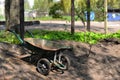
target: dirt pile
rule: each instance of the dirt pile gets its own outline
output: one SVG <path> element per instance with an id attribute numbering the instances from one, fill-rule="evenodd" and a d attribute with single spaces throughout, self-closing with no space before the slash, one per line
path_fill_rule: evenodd
<path id="1" fill-rule="evenodd" d="M 119 43 L 117 44 L 112 41 L 113 42 L 109 42 L 104 40 L 104 41 L 101 42 L 95 45 L 92 45 L 91 50 L 91 52 L 89 46 L 89 45 L 84 43 L 69 41 L 59 41 L 60 45 L 61 43 L 66 45 L 73 46 L 73 51 L 67 52 L 65 53 L 70 57 L 71 63 L 71 65 L 70 70 L 64 72 L 64 74 L 62 74 L 55 72 L 49 72 L 51 73 L 47 76 L 44 76 L 40 74 L 36 71 L 36 69 L 35 65 L 32 64 L 24 61 L 20 58 L 23 57 L 26 52 L 21 46 L 17 45 L 10 44 L 4 43 L 0 43 L 0 80 L 22 80 L 20 79 L 25 80 L 119 80 L 120 78 L 120 45 Z M 90 54 L 88 53 L 90 52 Z M 89 54 L 89 57 L 88 55 Z"/>

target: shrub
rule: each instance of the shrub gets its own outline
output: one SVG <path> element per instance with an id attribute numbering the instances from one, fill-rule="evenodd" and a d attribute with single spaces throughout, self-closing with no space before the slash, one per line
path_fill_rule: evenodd
<path id="1" fill-rule="evenodd" d="M 50 8 L 49 15 L 50 15 L 54 18 L 62 18 L 62 12 L 63 10 L 60 3 L 58 3 L 60 2 L 56 3 Z"/>

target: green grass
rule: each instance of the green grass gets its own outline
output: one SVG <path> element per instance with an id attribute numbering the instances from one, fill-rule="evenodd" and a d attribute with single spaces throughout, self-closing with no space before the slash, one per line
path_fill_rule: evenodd
<path id="1" fill-rule="evenodd" d="M 52 21 L 57 20 L 60 21 L 58 20 L 70 21 L 71 20 L 71 16 L 62 16 L 62 18 L 53 18 L 50 16 L 41 16 L 43 17 L 38 17 L 34 19 L 31 17 L 25 17 L 25 21 L 36 20 L 41 20 L 43 21 L 54 20 Z M 5 21 L 5 17 L 4 16 L 0 16 L 0 21 Z M 78 19 L 76 15 L 75 17 L 75 20 L 80 20 L 79 17 Z M 98 21 L 97 19 L 96 21 Z"/>
<path id="2" fill-rule="evenodd" d="M 40 30 L 31 30 L 31 31 L 33 34 L 35 38 L 40 38 L 48 40 L 65 40 L 74 41 L 88 43 L 92 44 L 96 44 L 99 40 L 107 38 L 119 38 L 120 40 L 120 31 L 116 33 L 110 34 L 105 35 L 105 34 L 90 32 L 85 32 L 87 33 L 81 32 L 77 32 L 73 35 L 70 34 L 70 32 L 60 31 L 54 31 Z M 0 42 L 5 42 L 18 44 L 19 42 L 15 36 L 11 33 L 3 31 L 0 31 Z M 30 37 L 30 35 L 26 34 L 25 37 Z"/>
<path id="3" fill-rule="evenodd" d="M 19 44 L 18 38 L 17 40 L 16 37 L 12 34 L 9 32 L 7 32 L 3 30 L 1 31 L 0 32 L 0 42 L 12 43 L 13 44 Z"/>
<path id="4" fill-rule="evenodd" d="M 73 35 L 70 34 L 70 32 L 60 31 L 55 31 L 41 30 L 33 30 L 30 32 L 32 32 L 35 38 L 41 38 L 49 40 L 67 40 L 72 41 L 83 42 L 93 44 L 95 44 L 99 41 L 106 38 L 120 38 L 120 31 L 116 33 L 111 34 L 107 34 L 107 35 L 100 33 L 88 32 L 84 33 L 86 32 L 77 32 Z"/>
<path id="5" fill-rule="evenodd" d="M 26 17 L 25 18 L 26 22 L 28 20 L 41 20 L 45 21 L 50 20 L 65 20 L 70 21 L 71 19 L 71 17 L 69 16 L 64 16 L 61 18 L 53 18 L 50 16 L 44 16 L 42 17 L 38 17 L 34 19 Z"/>

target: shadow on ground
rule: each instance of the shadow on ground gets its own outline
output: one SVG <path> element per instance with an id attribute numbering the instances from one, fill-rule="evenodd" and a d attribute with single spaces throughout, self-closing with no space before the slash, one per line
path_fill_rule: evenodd
<path id="1" fill-rule="evenodd" d="M 89 48 L 84 45 L 80 43 L 77 43 L 73 45 L 75 49 L 74 48 L 73 52 L 66 52 L 66 54 L 70 57 L 71 61 L 71 67 L 69 71 L 68 72 L 64 72 L 64 74 L 52 74 L 52 76 L 58 76 L 58 78 L 55 78 L 59 80 L 62 79 L 60 78 L 67 80 L 119 80 L 120 78 L 120 57 L 116 57 L 111 55 L 109 55 L 109 51 L 107 55 L 105 54 L 95 52 L 91 51 L 89 55 L 88 54 Z M 105 49 L 102 49 L 104 52 L 106 48 L 103 48 Z M 81 51 L 78 51 L 79 50 Z"/>
<path id="2" fill-rule="evenodd" d="M 0 43 L 1 44 L 0 46 L 0 80 L 31 80 L 29 79 L 36 80 L 45 80 L 45 79 L 44 77 L 39 75 L 34 69 L 34 66 L 29 64 L 30 63 L 25 63 L 24 61 L 20 60 L 21 59 L 17 57 L 20 56 L 16 51 L 12 52 L 13 51 L 8 49 L 11 49 L 13 45 L 5 43 Z M 1 46 L 2 45 L 4 44 L 4 46 Z M 9 48 L 6 47 L 10 46 L 9 47 Z"/>
<path id="3" fill-rule="evenodd" d="M 81 80 L 119 80 L 120 78 L 120 58 L 112 56 L 106 55 L 97 54 L 95 55 L 90 55 L 88 58 L 88 55 L 84 54 L 86 55 L 76 56 L 72 59 L 72 70 L 68 71 L 73 75 L 74 75 L 78 78 L 81 78 Z"/>
<path id="4" fill-rule="evenodd" d="M 67 45 L 73 46 L 73 51 L 66 51 L 65 54 L 70 58 L 71 62 L 71 66 L 69 70 L 64 72 L 64 74 L 55 73 L 51 71 L 49 75 L 48 76 L 44 76 L 40 74 L 36 71 L 36 67 L 35 67 L 34 63 L 29 62 L 30 57 L 24 57 L 22 60 L 18 57 L 22 55 L 23 49 L 19 50 L 20 48 L 20 46 L 15 47 L 14 48 L 12 44 L 0 43 L 0 80 L 10 79 L 13 80 L 21 80 L 19 79 L 28 80 L 30 79 L 35 80 L 71 80 L 119 80 L 120 78 L 120 58 L 119 56 L 117 57 L 107 54 L 103 54 L 100 52 L 91 51 L 91 53 L 88 57 L 88 54 L 89 48 L 87 44 L 80 43 L 78 42 L 73 42 L 62 41 L 58 42 Z M 38 57 L 36 56 L 31 56 L 36 58 Z M 24 59 L 28 60 L 27 63 Z M 104 47 L 104 51 L 107 47 L 107 45 L 105 49 Z M 18 53 L 19 52 L 21 53 Z"/>

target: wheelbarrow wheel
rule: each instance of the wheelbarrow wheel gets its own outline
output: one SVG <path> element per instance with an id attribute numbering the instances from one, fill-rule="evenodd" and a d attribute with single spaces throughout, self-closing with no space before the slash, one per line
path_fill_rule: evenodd
<path id="1" fill-rule="evenodd" d="M 70 66 L 70 61 L 68 57 L 66 56 L 68 55 L 62 54 L 58 55 L 60 56 L 60 62 L 63 66 L 64 64 L 64 70 L 68 70 Z"/>
<path id="2" fill-rule="evenodd" d="M 47 75 L 48 75 L 51 69 L 51 67 L 50 63 L 48 59 L 43 58 L 41 59 L 37 62 L 37 68 L 38 72 L 42 73 L 41 74 L 46 76 Z"/>

